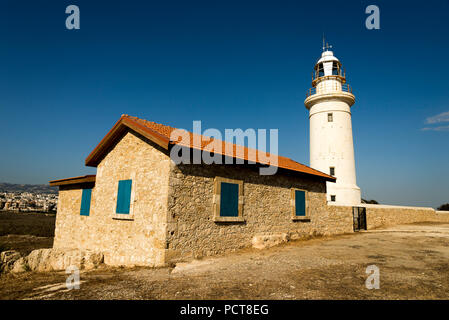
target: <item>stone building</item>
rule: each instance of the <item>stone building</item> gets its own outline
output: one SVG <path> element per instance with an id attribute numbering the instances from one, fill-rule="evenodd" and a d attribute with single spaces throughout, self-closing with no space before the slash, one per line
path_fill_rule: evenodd
<path id="1" fill-rule="evenodd" d="M 105 255 L 105 262 L 114 265 L 161 265 L 191 257 L 209 255 L 250 246 L 256 237 L 279 235 L 296 236 L 326 232 L 326 181 L 335 181 L 335 178 L 284 157 L 278 157 L 278 169 L 276 175 L 260 175 L 258 169 L 263 163 L 258 159 L 253 165 L 246 160 L 251 149 L 244 148 L 245 163 L 241 164 L 175 164 L 170 157 L 170 149 L 179 143 L 169 139 L 174 128 L 128 116 L 124 114 L 86 159 L 86 165 L 97 167 L 97 174 L 79 177 L 50 181 L 50 185 L 59 187 L 59 197 L 54 248 L 78 248 L 102 251 Z M 204 151 L 205 145 L 193 146 L 193 134 L 189 134 L 192 144 L 181 147 Z"/>

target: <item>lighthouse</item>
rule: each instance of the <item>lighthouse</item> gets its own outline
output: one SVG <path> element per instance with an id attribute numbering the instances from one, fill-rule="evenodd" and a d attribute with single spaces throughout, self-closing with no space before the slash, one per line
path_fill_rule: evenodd
<path id="1" fill-rule="evenodd" d="M 313 168 L 336 177 L 336 182 L 326 182 L 328 202 L 344 205 L 358 205 L 361 201 L 361 192 L 356 183 L 356 177 L 351 114 L 351 108 L 356 100 L 351 88 L 346 82 L 345 72 L 340 61 L 336 58 L 328 45 L 323 47 L 322 55 L 315 65 L 312 75 L 312 87 L 307 93 L 307 97 L 304 103 L 309 112 L 310 130 L 310 166 Z"/>

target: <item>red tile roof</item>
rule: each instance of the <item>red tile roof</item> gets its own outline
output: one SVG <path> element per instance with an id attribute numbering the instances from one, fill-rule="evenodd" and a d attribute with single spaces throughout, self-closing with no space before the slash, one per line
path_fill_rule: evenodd
<path id="1" fill-rule="evenodd" d="M 247 160 L 256 160 L 257 163 L 264 165 L 269 165 L 270 154 L 266 153 L 267 157 L 259 157 L 257 150 L 237 145 L 227 142 L 203 136 L 186 131 L 189 136 L 189 141 L 171 141 L 171 135 L 175 128 L 135 117 L 123 115 L 108 133 L 88 156 L 85 161 L 85 165 L 96 167 L 107 153 L 113 146 L 116 140 L 124 134 L 129 128 L 144 136 L 167 150 L 168 150 L 170 145 L 176 144 L 187 147 L 207 151 L 212 151 L 213 145 L 221 144 L 221 152 L 214 150 L 213 151 L 229 157 Z M 330 181 L 335 181 L 336 178 L 297 162 L 289 158 L 278 156 L 278 160 L 277 167 L 310 175 L 318 176 Z"/>

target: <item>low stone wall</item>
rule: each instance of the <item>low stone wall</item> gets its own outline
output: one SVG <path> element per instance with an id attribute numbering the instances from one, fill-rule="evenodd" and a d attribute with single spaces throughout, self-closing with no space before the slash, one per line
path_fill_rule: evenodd
<path id="1" fill-rule="evenodd" d="M 385 205 L 363 204 L 358 205 L 366 208 L 367 230 L 383 227 L 420 222 L 449 222 L 449 212 L 444 213 L 444 211 L 436 211 L 432 208 L 428 207 L 417 207 L 399 206 Z M 352 207 L 335 205 L 330 204 L 329 207 L 331 212 L 346 212 L 352 215 Z"/>
<path id="2" fill-rule="evenodd" d="M 419 222 L 429 222 L 436 221 L 435 211 L 433 208 L 419 207 L 385 206 L 386 205 L 372 205 L 364 204 L 360 206 L 366 207 L 367 230 L 382 227 L 404 224 Z"/>
<path id="3" fill-rule="evenodd" d="M 449 222 L 449 211 L 436 211 L 436 221 L 439 222 Z"/>

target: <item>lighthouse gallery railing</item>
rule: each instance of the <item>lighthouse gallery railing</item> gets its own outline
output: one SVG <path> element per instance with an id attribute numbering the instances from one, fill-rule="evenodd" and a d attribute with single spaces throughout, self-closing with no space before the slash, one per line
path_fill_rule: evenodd
<path id="1" fill-rule="evenodd" d="M 342 91 L 345 92 L 352 93 L 352 89 L 350 85 L 348 84 L 343 84 L 339 85 L 335 84 L 334 86 L 330 87 L 326 86 L 326 93 L 329 92 L 329 93 L 334 92 L 338 92 Z M 312 87 L 307 91 L 306 96 L 308 97 L 316 94 L 316 87 Z"/>

